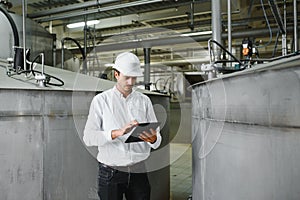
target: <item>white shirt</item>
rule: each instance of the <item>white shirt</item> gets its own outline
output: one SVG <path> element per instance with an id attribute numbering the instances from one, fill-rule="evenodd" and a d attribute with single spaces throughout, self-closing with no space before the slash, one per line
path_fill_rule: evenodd
<path id="1" fill-rule="evenodd" d="M 133 120 L 137 120 L 139 123 L 152 122 L 157 122 L 151 101 L 147 96 L 137 91 L 133 90 L 131 94 L 124 98 L 122 94 L 119 92 L 115 86 L 111 89 L 103 92 L 95 96 L 92 100 L 87 121 L 85 126 L 83 140 L 87 146 L 98 146 L 98 151 L 97 160 L 100 162 L 110 166 L 129 166 L 142 161 L 149 157 L 151 148 L 158 148 L 162 139 L 158 129 L 157 132 L 157 139 L 155 143 L 141 142 L 125 143 L 125 140 L 129 137 L 130 133 L 123 135 L 112 140 L 111 134 L 112 130 L 121 129 L 126 124 Z"/>

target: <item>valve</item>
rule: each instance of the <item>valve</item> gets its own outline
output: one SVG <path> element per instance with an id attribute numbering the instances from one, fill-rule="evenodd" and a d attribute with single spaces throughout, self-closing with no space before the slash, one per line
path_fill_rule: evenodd
<path id="1" fill-rule="evenodd" d="M 217 67 L 213 64 L 202 64 L 201 67 L 201 71 L 202 71 L 208 74 L 208 79 L 211 79 L 216 77 L 215 67 Z"/>

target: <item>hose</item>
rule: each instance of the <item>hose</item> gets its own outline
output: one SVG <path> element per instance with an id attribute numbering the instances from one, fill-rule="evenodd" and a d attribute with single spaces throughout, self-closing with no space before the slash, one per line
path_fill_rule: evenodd
<path id="1" fill-rule="evenodd" d="M 62 86 L 64 85 L 64 81 L 56 77 L 46 73 L 44 73 L 43 64 L 43 60 L 42 62 L 42 72 L 38 71 L 33 69 L 33 66 L 37 61 L 40 56 L 44 54 L 41 53 L 34 58 L 32 62 L 28 62 L 30 65 L 30 69 L 28 70 L 19 71 L 15 74 L 11 74 L 9 75 L 10 77 L 14 75 L 18 75 L 24 73 L 24 74 L 28 74 L 32 73 L 33 77 L 37 73 L 41 74 L 45 76 L 45 78 L 44 82 L 45 86 L 49 85 L 56 86 Z M 61 83 L 50 83 L 51 79 L 53 79 L 59 82 Z M 43 59 L 43 57 L 41 58 Z"/>
<path id="2" fill-rule="evenodd" d="M 64 62 L 64 41 L 66 40 L 70 40 L 74 42 L 78 47 L 82 55 L 84 67 L 85 69 L 84 68 L 85 72 L 87 70 L 86 67 L 86 56 L 84 51 L 79 43 L 79 42 L 74 39 L 69 37 L 66 37 L 61 40 L 62 46 L 62 50 L 61 48 L 62 54 L 62 61 L 61 66 L 63 67 L 61 67 L 63 70 L 64 66 L 63 68 Z"/>
<path id="3" fill-rule="evenodd" d="M 38 71 L 33 69 L 33 65 L 41 55 L 42 55 L 44 54 L 40 54 L 36 56 L 31 63 L 30 70 L 29 70 L 35 77 L 35 73 L 40 73 L 46 77 L 45 81 L 45 85 L 59 86 L 63 86 L 64 84 L 64 82 L 60 79 L 54 76 L 50 75 L 46 73 L 44 73 L 43 66 L 43 60 L 42 62 L 42 72 Z M 59 84 L 49 82 L 51 81 L 51 78 L 56 80 L 61 83 Z M 41 58 L 43 59 L 43 57 Z"/>
<path id="4" fill-rule="evenodd" d="M 216 41 L 212 39 L 211 39 L 207 42 L 209 42 L 209 50 L 210 48 L 211 43 L 214 43 L 218 46 L 223 50 L 234 59 L 234 61 L 238 62 L 242 67 L 243 65 L 243 63 L 237 58 L 232 54 L 225 48 L 219 43 Z M 232 61 L 226 61 L 229 62 L 234 62 Z"/>
<path id="5" fill-rule="evenodd" d="M 64 81 L 63 81 L 60 79 L 54 76 L 50 75 L 46 73 L 43 73 L 46 77 L 45 81 L 45 85 L 59 86 L 59 87 L 64 85 Z M 34 76 L 36 72 L 37 73 L 43 74 L 42 73 L 42 72 L 35 70 L 25 70 L 20 72 L 17 74 L 28 73 L 32 73 Z M 61 83 L 57 84 L 59 83 L 53 83 L 49 82 L 52 80 L 50 79 L 54 79 L 58 81 L 59 82 Z"/>

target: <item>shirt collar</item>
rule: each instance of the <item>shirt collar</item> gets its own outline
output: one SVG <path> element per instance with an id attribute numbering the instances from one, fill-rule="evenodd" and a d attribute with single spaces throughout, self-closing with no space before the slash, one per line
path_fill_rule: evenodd
<path id="1" fill-rule="evenodd" d="M 123 94 L 117 89 L 116 84 L 113 88 L 114 93 L 121 98 L 124 98 Z M 136 89 L 137 88 L 132 88 L 132 92 L 126 97 L 128 98 L 130 97 L 135 93 Z"/>

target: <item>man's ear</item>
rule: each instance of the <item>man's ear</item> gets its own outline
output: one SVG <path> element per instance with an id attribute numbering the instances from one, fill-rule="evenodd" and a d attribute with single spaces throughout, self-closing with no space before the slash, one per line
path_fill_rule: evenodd
<path id="1" fill-rule="evenodd" d="M 116 71 L 114 71 L 114 76 L 117 80 L 119 76 L 119 73 Z"/>

